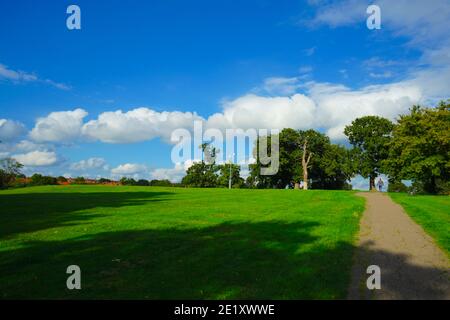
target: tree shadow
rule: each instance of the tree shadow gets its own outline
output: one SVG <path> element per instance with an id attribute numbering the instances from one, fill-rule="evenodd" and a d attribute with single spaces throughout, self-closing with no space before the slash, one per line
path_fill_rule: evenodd
<path id="1" fill-rule="evenodd" d="M 356 248 L 351 243 L 330 241 L 328 236 L 320 236 L 314 231 L 321 226 L 316 222 L 301 221 L 290 223 L 279 221 L 224 223 L 213 226 L 195 229 L 171 228 L 107 232 L 60 241 L 32 241 L 24 243 L 23 247 L 0 251 L 0 298 L 5 299 L 47 298 L 52 299 L 343 299 L 347 297 L 351 274 L 353 254 Z M 406 257 L 368 247 L 357 248 L 367 259 L 360 264 L 360 282 L 365 284 L 367 278 L 366 269 L 368 265 L 377 264 L 382 268 L 382 291 L 386 298 L 411 299 L 417 297 L 411 293 L 419 290 L 424 294 L 421 298 L 445 299 L 448 295 L 448 281 L 440 284 L 425 281 L 429 275 L 444 274 L 446 270 L 415 265 Z M 68 265 L 77 265 L 81 267 L 82 289 L 70 291 L 66 287 Z M 395 270 L 382 263 L 384 261 L 396 261 Z M 399 278 L 400 282 L 391 280 Z M 418 279 L 410 279 L 415 275 Z M 403 279 L 405 273 L 408 277 Z"/>
<path id="2" fill-rule="evenodd" d="M 348 299 L 402 299 L 400 300 L 450 299 L 450 274 L 448 268 L 438 267 L 428 267 L 419 265 L 412 261 L 412 257 L 404 254 L 395 253 L 373 248 L 374 243 L 371 240 L 356 249 L 355 256 L 355 262 L 352 272 L 352 282 L 349 292 Z M 380 267 L 381 273 L 381 290 L 369 290 L 365 282 L 370 275 L 366 271 L 369 265 L 376 265 Z"/>
<path id="3" fill-rule="evenodd" d="M 225 223 L 201 229 L 185 229 L 141 230 L 101 233 L 96 235 L 63 241 L 36 241 L 27 243 L 27 247 L 0 253 L 0 284 L 0 298 L 29 298 L 172 299 L 282 299 L 305 298 L 313 299 L 345 297 L 352 255 L 351 245 L 341 244 L 332 250 L 311 233 L 319 224 L 312 222 L 302 222 L 288 223 L 273 221 L 252 223 Z M 69 291 L 66 287 L 66 268 L 71 264 L 79 265 L 82 271 L 82 290 Z"/>
<path id="4" fill-rule="evenodd" d="M 12 194 L 0 194 L 0 239 L 4 239 L 19 233 L 27 233 L 57 227 L 63 225 L 74 225 L 88 220 L 107 215 L 103 213 L 84 212 L 84 210 L 95 208 L 117 208 L 125 206 L 133 206 L 144 205 L 150 201 L 168 201 L 173 192 L 157 192 L 153 191 L 145 192 L 91 192 L 87 193 L 77 192 L 72 192 L 68 193 L 62 192 L 38 193 Z"/>

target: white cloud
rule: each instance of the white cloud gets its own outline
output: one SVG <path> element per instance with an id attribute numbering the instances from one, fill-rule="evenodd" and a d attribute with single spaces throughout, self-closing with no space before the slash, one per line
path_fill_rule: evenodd
<path id="1" fill-rule="evenodd" d="M 196 162 L 201 160 L 194 161 L 192 160 L 188 160 L 183 163 L 178 163 L 172 168 L 158 168 L 151 171 L 150 174 L 151 179 L 164 180 L 168 180 L 172 182 L 180 182 L 182 178 L 186 175 L 186 170 Z"/>
<path id="2" fill-rule="evenodd" d="M 98 119 L 90 121 L 84 125 L 82 130 L 84 135 L 94 139 L 109 143 L 130 143 L 148 140 L 156 137 L 160 137 L 166 141 L 170 141 L 171 132 L 178 128 L 191 128 L 194 120 L 202 120 L 196 113 L 175 111 L 173 112 L 158 112 L 151 109 L 142 107 L 126 112 L 120 110 L 113 112 L 105 112 L 99 115 Z"/>
<path id="3" fill-rule="evenodd" d="M 344 139 L 343 128 L 356 118 L 368 115 L 378 115 L 393 120 L 397 118 L 399 114 L 405 113 L 414 104 L 420 102 L 423 97 L 421 89 L 417 86 L 411 84 L 399 83 L 384 85 L 368 86 L 358 90 L 351 90 L 345 87 L 325 84 L 309 83 L 309 95 L 315 102 L 317 106 L 314 128 L 324 128 L 331 139 L 335 140 Z"/>
<path id="4" fill-rule="evenodd" d="M 37 75 L 30 73 L 18 70 L 14 70 L 7 67 L 6 65 L 0 64 L 0 80 L 2 79 L 11 81 L 15 83 L 28 82 L 39 82 L 47 84 L 55 87 L 62 90 L 70 90 L 71 88 L 70 86 L 62 83 L 59 83 L 49 79 L 40 79 Z"/>
<path id="5" fill-rule="evenodd" d="M 78 171 L 82 171 L 91 170 L 95 169 L 108 170 L 109 168 L 105 159 L 96 157 L 95 157 L 80 161 L 79 162 L 73 163 L 70 165 L 70 169 Z"/>
<path id="6" fill-rule="evenodd" d="M 273 94 L 286 95 L 290 95 L 294 93 L 298 90 L 299 86 L 299 78 L 295 77 L 290 78 L 278 77 L 272 77 L 264 80 L 264 84 L 263 87 L 268 93 Z"/>
<path id="7" fill-rule="evenodd" d="M 17 82 L 23 81 L 27 82 L 28 81 L 36 81 L 39 79 L 36 75 L 28 73 L 21 71 L 17 71 L 10 69 L 6 66 L 2 64 L 0 64 L 0 78 L 1 78 Z"/>
<path id="8" fill-rule="evenodd" d="M 233 128 L 248 129 L 250 128 L 261 129 L 265 128 L 270 129 L 276 129 L 288 127 L 297 128 L 310 128 L 313 123 L 315 106 L 313 101 L 304 95 L 300 94 L 295 94 L 290 97 L 266 97 L 249 94 L 232 101 L 226 102 L 222 113 L 217 113 L 208 118 L 208 126 L 214 128 Z"/>
<path id="9" fill-rule="evenodd" d="M 24 132 L 25 128 L 23 124 L 19 122 L 5 119 L 0 119 L 0 141 L 8 141 L 13 140 L 17 138 Z"/>
<path id="10" fill-rule="evenodd" d="M 375 3 L 381 8 L 382 29 L 386 28 L 397 36 L 406 36 L 411 38 L 411 44 L 416 45 L 427 43 L 428 44 L 441 46 L 442 41 L 448 42 L 449 38 L 448 29 L 448 21 L 450 21 L 450 6 L 448 0 L 431 0 L 427 1 L 419 0 L 379 0 Z M 334 28 L 342 26 L 355 25 L 365 26 L 365 22 L 368 16 L 366 10 L 369 4 L 373 4 L 373 1 L 349 0 L 335 1 L 317 8 L 316 16 L 307 23 L 313 26 L 327 25 Z"/>
<path id="11" fill-rule="evenodd" d="M 378 73 L 373 72 L 369 73 L 369 76 L 376 79 L 383 78 L 391 78 L 393 76 L 392 72 L 388 71 L 384 71 L 386 72 Z"/>
<path id="12" fill-rule="evenodd" d="M 23 154 L 17 154 L 12 156 L 12 158 L 16 159 L 17 161 L 25 166 L 49 166 L 55 164 L 57 161 L 57 157 L 55 152 L 39 151 L 33 151 Z"/>
<path id="13" fill-rule="evenodd" d="M 78 139 L 81 133 L 81 128 L 83 123 L 83 119 L 88 113 L 84 110 L 79 108 L 72 111 L 51 112 L 47 117 L 39 118 L 36 122 L 35 126 L 30 133 L 30 137 L 34 140 L 40 142 L 69 142 Z"/>
<path id="14" fill-rule="evenodd" d="M 127 164 L 122 164 L 111 170 L 112 175 L 123 175 L 127 176 L 131 175 L 144 173 L 147 171 L 147 167 L 145 165 L 139 164 L 129 163 L 125 163 Z"/>

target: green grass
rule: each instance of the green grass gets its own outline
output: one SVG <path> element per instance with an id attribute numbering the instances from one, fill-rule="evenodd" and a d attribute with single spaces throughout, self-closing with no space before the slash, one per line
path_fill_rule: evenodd
<path id="1" fill-rule="evenodd" d="M 447 252 L 450 257 L 450 196 L 444 196 L 418 195 L 413 196 L 403 193 L 390 193 L 391 198 L 396 202 L 400 204 L 411 217 L 415 221 L 422 226 L 429 235 L 434 238 L 438 245 Z"/>
<path id="2" fill-rule="evenodd" d="M 321 299 L 344 298 L 349 282 L 354 239 L 358 230 L 359 219 L 364 207 L 364 200 L 352 192 L 336 191 L 190 189 L 145 187 L 68 186 L 49 186 L 0 191 L 0 298 L 98 298 L 171 299 L 180 298 L 203 299 L 264 299 Z M 80 265 L 82 272 L 82 290 L 66 290 L 66 268 L 71 264 Z"/>

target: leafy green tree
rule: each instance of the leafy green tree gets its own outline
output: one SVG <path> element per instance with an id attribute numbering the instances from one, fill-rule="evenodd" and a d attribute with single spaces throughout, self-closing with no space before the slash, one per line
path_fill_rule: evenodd
<path id="1" fill-rule="evenodd" d="M 150 181 L 150 186 L 158 186 L 169 187 L 173 186 L 172 182 L 166 179 L 160 180 L 155 179 Z"/>
<path id="2" fill-rule="evenodd" d="M 18 162 L 14 159 L 10 158 L 0 159 L 0 188 L 5 188 L 9 186 L 15 181 L 16 177 L 20 176 L 21 174 L 21 168 L 23 168 L 23 165 Z"/>
<path id="3" fill-rule="evenodd" d="M 312 189 L 351 189 L 351 185 L 347 182 L 352 178 L 354 171 L 350 156 L 350 152 L 342 146 L 333 144 L 326 144 L 324 151 L 317 160 L 312 170 L 311 174 L 313 178 L 312 181 Z"/>
<path id="4" fill-rule="evenodd" d="M 204 155 L 202 161 L 198 163 L 194 163 L 186 172 L 186 176 L 182 180 L 182 185 L 190 187 L 217 187 L 218 173 L 217 175 L 218 168 L 215 164 L 215 160 L 217 152 L 218 152 L 216 148 L 211 147 L 209 143 L 204 143 L 199 146 L 201 148 Z"/>
<path id="5" fill-rule="evenodd" d="M 84 177 L 80 176 L 81 177 L 77 177 L 73 180 L 73 184 L 84 184 L 86 183 L 86 179 Z"/>
<path id="6" fill-rule="evenodd" d="M 208 164 L 203 161 L 196 163 L 189 167 L 186 172 L 186 176 L 182 180 L 182 185 L 190 187 L 202 187 L 200 188 L 208 187 L 212 188 L 217 186 L 217 181 L 218 177 L 217 173 L 217 166 L 213 164 Z"/>
<path id="7" fill-rule="evenodd" d="M 136 183 L 135 185 L 138 186 L 150 186 L 150 184 L 148 180 L 143 179 L 139 179 Z"/>
<path id="8" fill-rule="evenodd" d="M 259 173 L 260 166 L 258 160 L 256 164 L 249 166 L 250 174 L 247 179 L 246 184 L 254 187 L 255 185 L 260 188 L 283 188 L 288 184 L 297 183 L 301 180 L 312 183 L 312 188 L 335 189 L 339 189 L 348 188 L 347 180 L 350 179 L 354 171 L 349 158 L 349 152 L 343 147 L 331 144 L 329 138 L 323 134 L 313 130 L 308 130 L 304 131 L 287 128 L 281 131 L 279 137 L 279 162 L 280 166 L 277 174 L 272 176 L 261 176 Z M 270 142 L 270 137 L 261 137 L 259 138 Z M 257 154 L 257 145 L 254 149 L 254 154 Z"/>
<path id="9" fill-rule="evenodd" d="M 231 167 L 231 181 L 232 187 L 237 188 L 241 188 L 244 184 L 244 180 L 240 175 L 240 166 L 236 164 L 224 164 L 222 165 L 218 165 L 217 167 L 219 171 L 219 176 L 217 180 L 217 186 L 224 187 L 229 187 L 230 169 L 230 165 Z"/>
<path id="10" fill-rule="evenodd" d="M 31 176 L 30 183 L 30 184 L 34 186 L 45 185 L 56 185 L 58 181 L 57 180 L 56 178 L 49 176 L 44 176 L 40 174 L 34 174 Z"/>
<path id="11" fill-rule="evenodd" d="M 120 184 L 122 185 L 133 186 L 137 185 L 137 181 L 136 180 L 132 178 L 122 177 L 120 180 Z"/>
<path id="12" fill-rule="evenodd" d="M 391 138 L 392 132 L 394 126 L 392 122 L 384 118 L 376 116 L 366 116 L 354 120 L 351 125 L 345 127 L 344 133 L 348 137 L 350 142 L 353 146 L 352 157 L 355 167 L 356 172 L 365 178 L 369 178 L 370 182 L 370 190 L 375 189 L 375 178 L 381 173 L 382 167 L 382 162 L 388 158 L 388 143 Z"/>
<path id="13" fill-rule="evenodd" d="M 67 182 L 67 178 L 66 178 L 63 176 L 59 176 L 57 179 L 58 182 L 63 183 Z"/>
<path id="14" fill-rule="evenodd" d="M 446 102 L 442 102 L 435 108 L 424 108 L 419 106 L 415 106 L 411 109 L 409 114 L 400 116 L 398 122 L 393 131 L 393 138 L 389 144 L 389 158 L 384 162 L 388 173 L 394 180 L 406 179 L 415 181 L 414 187 L 429 193 L 445 193 L 450 191 L 450 105 L 449 100 Z"/>
<path id="15" fill-rule="evenodd" d="M 109 179 L 105 178 L 101 178 L 96 181 L 100 184 L 112 183 L 110 182 L 113 182 Z"/>

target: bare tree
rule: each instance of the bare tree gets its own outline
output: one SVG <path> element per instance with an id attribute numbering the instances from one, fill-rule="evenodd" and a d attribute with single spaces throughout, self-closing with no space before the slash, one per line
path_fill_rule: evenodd
<path id="1" fill-rule="evenodd" d="M 309 166 L 310 160 L 311 160 L 312 152 L 308 150 L 307 145 L 308 147 L 308 140 L 306 137 L 303 144 L 302 160 L 303 178 L 303 188 L 304 190 L 308 190 L 308 169 L 312 166 Z"/>

